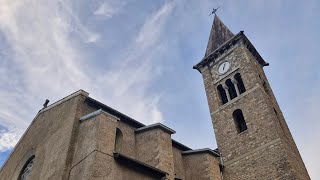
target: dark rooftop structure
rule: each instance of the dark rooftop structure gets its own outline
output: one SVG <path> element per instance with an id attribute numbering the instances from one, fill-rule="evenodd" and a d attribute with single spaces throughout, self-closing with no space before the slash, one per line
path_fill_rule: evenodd
<path id="1" fill-rule="evenodd" d="M 234 35 L 228 28 L 228 27 L 223 24 L 223 23 L 217 15 L 215 15 L 215 16 L 212 27 L 208 43 L 205 55 L 206 56 L 210 54 L 223 44 L 233 37 Z"/>
<path id="2" fill-rule="evenodd" d="M 194 66 L 193 65 L 193 69 L 197 69 L 199 72 L 199 68 L 203 66 L 209 62 L 213 62 L 232 47 L 238 43 L 239 41 L 243 41 L 243 42 L 247 47 L 250 52 L 262 66 L 267 66 L 269 65 L 261 56 L 258 52 L 253 45 L 245 35 L 243 31 L 241 31 L 235 35 L 231 32 L 227 26 L 223 24 L 223 23 L 217 15 L 215 15 L 207 47 L 206 51 L 205 56 L 199 63 Z"/>

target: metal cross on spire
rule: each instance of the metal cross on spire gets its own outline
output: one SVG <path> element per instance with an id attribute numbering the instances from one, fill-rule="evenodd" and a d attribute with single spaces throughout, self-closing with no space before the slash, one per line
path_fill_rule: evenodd
<path id="1" fill-rule="evenodd" d="M 216 14 L 217 10 L 221 7 L 216 7 L 218 8 L 213 8 L 213 10 L 209 16 L 211 16 L 213 14 L 217 15 Z"/>

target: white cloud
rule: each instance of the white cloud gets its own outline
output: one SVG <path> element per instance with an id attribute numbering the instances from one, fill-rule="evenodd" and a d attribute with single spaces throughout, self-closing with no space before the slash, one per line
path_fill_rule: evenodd
<path id="1" fill-rule="evenodd" d="M 11 131 L 4 130 L 0 130 L 0 153 L 12 149 L 18 141 L 20 137 L 22 134 L 20 130 L 9 130 Z"/>
<path id="2" fill-rule="evenodd" d="M 123 1 L 112 1 L 108 0 L 106 1 L 105 1 L 95 10 L 93 14 L 99 16 L 103 16 L 107 18 L 111 18 L 118 13 L 119 13 L 122 8 L 125 4 L 125 2 Z"/>
<path id="3" fill-rule="evenodd" d="M 100 92 L 107 94 L 113 94 L 113 96 L 106 97 L 100 96 L 105 98 L 104 102 L 109 102 L 114 107 L 122 111 L 144 123 L 149 124 L 163 121 L 162 113 L 159 111 L 158 104 L 160 98 L 160 94 L 154 94 L 147 96 L 148 92 L 146 92 L 148 87 L 156 77 L 157 73 L 153 73 L 160 67 L 159 58 L 158 56 L 163 52 L 165 48 L 161 41 L 161 34 L 171 13 L 175 3 L 169 2 L 163 5 L 162 7 L 147 18 L 139 32 L 137 38 L 130 47 L 126 56 L 120 61 L 116 61 L 115 68 L 103 76 L 100 76 L 98 82 L 105 85 L 105 87 L 115 87 L 106 89 Z"/>
<path id="4" fill-rule="evenodd" d="M 58 21 L 61 22 L 62 26 L 62 27 L 66 27 L 66 30 L 69 31 L 75 31 L 81 37 L 83 41 L 89 43 L 93 43 L 99 40 L 100 39 L 100 35 L 96 33 L 92 32 L 86 27 L 83 24 L 76 14 L 77 13 L 74 13 L 70 4 L 69 4 L 65 1 L 59 0 L 58 3 L 60 12 L 61 12 L 65 13 L 65 17 L 69 18 L 67 19 L 69 20 L 63 19 L 59 19 L 63 17 L 64 16 L 59 16 Z"/>
<path id="5" fill-rule="evenodd" d="M 163 5 L 161 9 L 155 13 L 151 17 L 147 19 L 146 23 L 143 26 L 136 40 L 138 45 L 142 48 L 146 48 L 154 44 L 159 38 L 162 29 L 161 27 L 163 26 L 174 7 L 174 3 L 170 2 Z"/>
<path id="6" fill-rule="evenodd" d="M 41 108 L 41 101 L 49 97 L 58 97 L 64 96 L 77 89 L 81 88 L 82 84 L 86 84 L 89 80 L 81 65 L 86 55 L 80 51 L 70 38 L 71 34 L 80 38 L 84 42 L 91 42 L 97 40 L 95 33 L 93 33 L 81 23 L 72 10 L 70 1 L 62 1 L 56 0 L 50 1 L 28 0 L 2 0 L 0 3 L 0 35 L 4 40 L 0 45 L 5 47 L 1 49 L 0 74 L 1 74 L 0 91 L 0 96 L 2 100 L 0 103 L 0 124 L 9 127 L 16 127 L 19 129 L 25 129 L 37 111 L 36 107 Z"/>
<path id="7" fill-rule="evenodd" d="M 155 66 L 157 57 L 164 47 L 160 41 L 161 33 L 174 5 L 173 3 L 166 3 L 146 20 L 139 33 L 138 38 L 129 45 L 127 53 L 121 62 L 114 60 L 113 66 L 109 72 L 99 73 L 87 73 L 88 71 L 95 72 L 95 66 L 87 66 L 92 62 L 88 58 L 85 50 L 77 43 L 93 43 L 99 40 L 101 35 L 90 30 L 74 11 L 71 0 L 54 0 L 50 1 L 30 0 L 1 0 L 0 5 L 0 38 L 5 39 L 0 44 L 0 99 L 0 124 L 10 130 L 0 133 L 0 152 L 12 148 L 20 136 L 19 132 L 25 130 L 28 125 L 41 107 L 45 99 L 49 98 L 51 102 L 61 98 L 79 89 L 85 89 L 93 96 L 118 110 L 123 112 L 144 123 L 149 124 L 164 121 L 158 106 L 160 95 L 147 92 L 147 88 L 155 77 L 154 69 L 159 68 Z"/>

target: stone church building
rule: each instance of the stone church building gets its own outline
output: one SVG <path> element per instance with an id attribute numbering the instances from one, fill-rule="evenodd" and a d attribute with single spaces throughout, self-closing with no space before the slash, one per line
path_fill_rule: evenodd
<path id="1" fill-rule="evenodd" d="M 182 180 L 306 180 L 310 178 L 264 72 L 263 67 L 269 65 L 260 55 L 242 31 L 234 34 L 215 16 L 205 56 L 200 62 L 193 67 L 201 73 L 203 79 L 218 148 L 214 150 L 208 148 L 200 149 L 192 149 L 172 139 L 171 135 L 176 132 L 170 128 L 160 123 L 147 126 L 90 97 L 87 92 L 80 90 L 40 110 L 14 149 L 12 153 L 1 169 L 0 174 L 0 180 L 108 180 L 150 180 L 157 179 Z"/>

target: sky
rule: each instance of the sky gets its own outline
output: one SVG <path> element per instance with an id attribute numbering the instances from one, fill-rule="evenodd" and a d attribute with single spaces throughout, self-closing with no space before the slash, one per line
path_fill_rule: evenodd
<path id="1" fill-rule="evenodd" d="M 204 57 L 213 17 L 209 15 L 213 7 L 219 7 L 218 15 L 235 35 L 242 29 L 261 55 L 271 65 L 264 68 L 272 88 L 285 117 L 306 166 L 312 179 L 320 179 L 320 157 L 320 124 L 318 113 L 320 106 L 320 69 L 318 54 L 320 47 L 320 21 L 319 0 L 241 0 L 237 1 L 227 0 L 160 0 L 156 1 L 142 0 L 59 0 L 43 1 L 39 0 L 0 0 L 0 166 L 2 165 L 47 98 L 52 103 L 80 89 L 90 92 L 90 96 L 128 115 L 145 124 L 160 122 L 177 131 L 173 138 L 192 148 L 217 148 L 212 126 L 201 74 L 192 68 Z"/>

